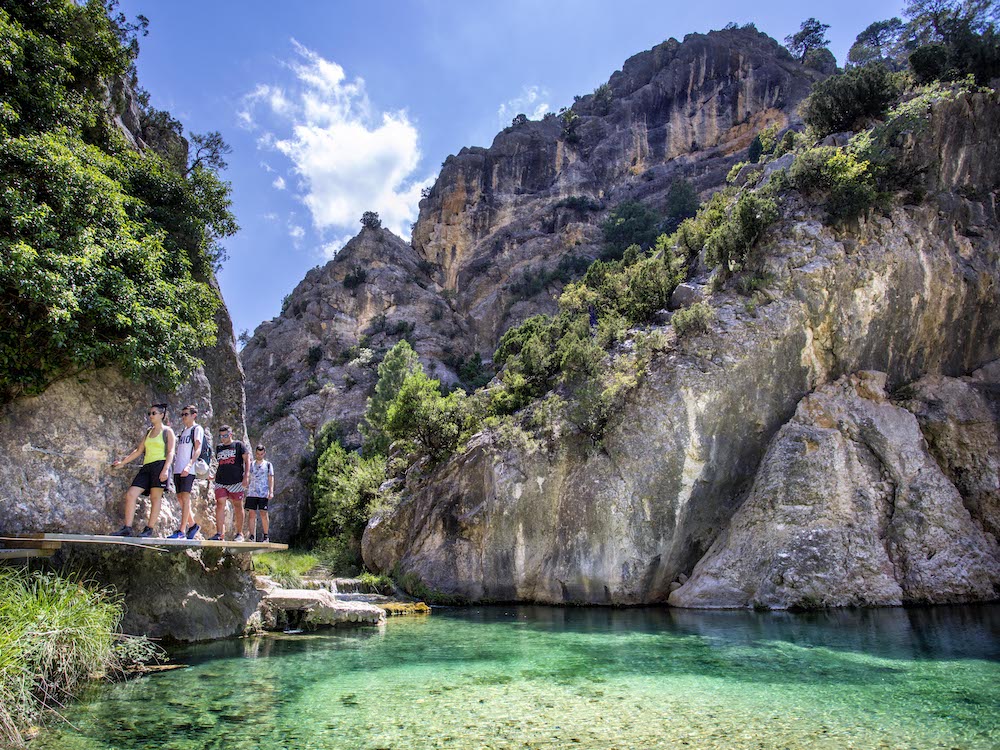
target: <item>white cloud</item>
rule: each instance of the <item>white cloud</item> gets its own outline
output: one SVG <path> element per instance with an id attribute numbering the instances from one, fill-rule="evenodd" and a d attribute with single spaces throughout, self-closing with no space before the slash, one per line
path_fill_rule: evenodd
<path id="1" fill-rule="evenodd" d="M 332 260 L 355 235 L 350 234 L 345 234 L 325 244 L 321 248 L 321 253 L 325 260 Z"/>
<path id="2" fill-rule="evenodd" d="M 298 225 L 290 224 L 289 227 L 289 234 L 293 240 L 297 242 L 304 238 L 305 234 L 304 228 Z"/>
<path id="3" fill-rule="evenodd" d="M 263 168 L 265 172 L 269 173 L 273 173 L 275 171 L 267 162 L 262 160 L 260 163 L 261 168 Z"/>
<path id="4" fill-rule="evenodd" d="M 272 186 L 278 190 L 286 190 L 286 184 L 284 178 L 278 175 L 272 183 Z"/>
<path id="5" fill-rule="evenodd" d="M 529 119 L 538 120 L 551 110 L 549 103 L 550 94 L 548 90 L 537 85 L 523 85 L 521 94 L 499 105 L 497 113 L 499 126 L 503 128 L 509 126 L 514 117 L 518 114 L 525 114 Z"/>
<path id="6" fill-rule="evenodd" d="M 309 209 L 314 227 L 320 232 L 357 232 L 363 211 L 378 211 L 384 226 L 404 237 L 409 237 L 411 223 L 416 219 L 421 189 L 432 182 L 432 178 L 418 180 L 413 176 L 420 160 L 419 135 L 405 111 L 374 113 L 362 78 L 349 79 L 342 66 L 293 41 L 297 58 L 287 65 L 295 78 L 286 86 L 260 84 L 243 99 L 246 112 L 266 130 L 258 139 L 258 147 L 287 156 L 298 179 L 296 188 L 299 198 Z"/>
<path id="7" fill-rule="evenodd" d="M 272 223 L 277 222 L 279 218 L 278 214 L 272 212 L 268 212 L 263 215 L 263 217 L 265 220 Z"/>

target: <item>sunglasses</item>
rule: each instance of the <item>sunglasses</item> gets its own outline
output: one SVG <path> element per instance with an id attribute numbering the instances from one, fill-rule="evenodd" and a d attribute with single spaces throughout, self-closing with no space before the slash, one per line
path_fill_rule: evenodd
<path id="1" fill-rule="evenodd" d="M 180 416 L 188 416 L 193 414 L 193 412 L 187 411 L 183 411 L 179 413 L 182 415 Z"/>
<path id="2" fill-rule="evenodd" d="M 260 452 L 262 453 L 267 452 L 263 449 L 258 448 L 257 447 L 256 452 Z"/>
<path id="3" fill-rule="evenodd" d="M 160 414 L 160 412 L 158 411 L 152 410 L 147 412 L 147 416 L 151 416 Z"/>

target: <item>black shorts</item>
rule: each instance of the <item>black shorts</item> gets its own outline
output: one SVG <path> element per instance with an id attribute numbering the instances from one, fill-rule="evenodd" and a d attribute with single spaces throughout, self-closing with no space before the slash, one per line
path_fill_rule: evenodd
<path id="1" fill-rule="evenodd" d="M 262 511 L 266 512 L 268 509 L 268 499 L 265 497 L 246 497 L 244 503 L 244 509 L 249 510 Z"/>
<path id="2" fill-rule="evenodd" d="M 143 489 L 142 495 L 149 495 L 151 489 L 166 489 L 168 484 L 167 480 L 160 480 L 160 475 L 165 464 L 165 460 L 161 460 L 148 463 L 143 465 L 133 480 L 131 486 L 135 487 L 139 487 Z"/>
<path id="3" fill-rule="evenodd" d="M 196 477 L 194 473 L 189 473 L 186 477 L 178 473 L 175 473 L 173 477 L 175 488 L 175 492 L 180 493 L 191 493 Z"/>

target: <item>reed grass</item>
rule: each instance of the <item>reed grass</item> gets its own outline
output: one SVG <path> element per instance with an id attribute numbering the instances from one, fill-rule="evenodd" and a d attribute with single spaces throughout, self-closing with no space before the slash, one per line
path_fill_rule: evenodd
<path id="1" fill-rule="evenodd" d="M 145 638 L 119 634 L 118 629 L 124 612 L 121 600 L 113 590 L 101 588 L 92 583 L 56 574 L 0 568 L 0 745 L 19 747 L 24 745 L 27 731 L 48 716 L 55 714 L 85 682 L 91 679 L 120 677 L 132 668 L 157 657 L 160 650 Z"/>

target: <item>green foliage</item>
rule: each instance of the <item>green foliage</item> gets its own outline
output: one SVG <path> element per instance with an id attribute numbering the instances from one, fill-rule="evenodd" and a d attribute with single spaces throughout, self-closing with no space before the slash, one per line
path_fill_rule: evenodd
<path id="1" fill-rule="evenodd" d="M 814 85 L 810 95 L 802 105 L 803 118 L 818 139 L 832 133 L 855 129 L 867 120 L 882 117 L 899 94 L 895 81 L 886 67 L 879 63 L 867 66 L 852 68 L 842 75 L 832 76 Z"/>
<path id="2" fill-rule="evenodd" d="M 323 347 L 320 345 L 314 345 L 309 348 L 306 359 L 308 367 L 314 368 L 321 362 L 324 354 Z"/>
<path id="3" fill-rule="evenodd" d="M 837 65 L 836 58 L 828 48 L 824 47 L 818 49 L 814 49 L 807 52 L 803 61 L 803 65 L 824 74 L 830 75 L 837 72 Z"/>
<path id="4" fill-rule="evenodd" d="M 679 179 L 672 182 L 667 194 L 664 218 L 659 230 L 672 235 L 683 221 L 696 215 L 700 205 L 694 186 L 687 180 Z"/>
<path id="5" fill-rule="evenodd" d="M 282 552 L 263 552 L 253 556 L 254 570 L 273 579 L 283 586 L 289 588 L 300 588 L 305 574 L 319 565 L 320 560 L 315 553 L 290 549 Z"/>
<path id="6" fill-rule="evenodd" d="M 379 489 L 386 479 L 387 462 L 384 456 L 378 454 L 364 459 L 355 452 L 348 452 L 340 442 L 331 442 L 320 456 L 310 487 L 313 502 L 312 531 L 320 541 L 320 548 L 335 566 L 338 573 L 353 574 L 361 566 L 360 540 L 368 520 L 374 511 L 382 505 L 394 500 Z"/>
<path id="7" fill-rule="evenodd" d="M 603 116 L 609 113 L 613 97 L 611 88 L 609 84 L 605 83 L 597 87 L 593 93 L 593 105 L 595 114 Z"/>
<path id="8" fill-rule="evenodd" d="M 125 671 L 159 656 L 159 650 L 144 638 L 121 635 L 118 631 L 124 606 L 112 590 L 98 588 L 91 583 L 55 575 L 0 568 L 0 743 L 6 746 L 23 746 L 25 729 L 35 724 L 48 712 L 62 705 L 90 678 L 121 676 Z"/>
<path id="9" fill-rule="evenodd" d="M 725 221 L 736 192 L 731 186 L 713 194 L 707 203 L 702 206 L 696 216 L 683 222 L 678 229 L 675 235 L 676 244 L 679 251 L 686 261 L 690 261 L 702 251 L 710 234 Z"/>
<path id="10" fill-rule="evenodd" d="M 579 211 L 601 211 L 604 205 L 599 201 L 589 196 L 577 195 L 567 197 L 562 199 L 555 204 L 555 208 L 568 208 Z"/>
<path id="11" fill-rule="evenodd" d="M 829 40 L 824 36 L 830 25 L 821 23 L 814 18 L 810 17 L 801 24 L 799 31 L 785 38 L 785 45 L 792 54 L 798 57 L 803 62 L 810 51 L 819 49 L 829 46 Z"/>
<path id="12" fill-rule="evenodd" d="M 902 43 L 905 26 L 899 18 L 895 17 L 887 20 L 873 22 L 861 32 L 857 36 L 848 53 L 848 64 L 858 66 L 863 66 L 874 63 L 881 63 L 893 69 L 898 69 L 903 47 Z"/>
<path id="13" fill-rule="evenodd" d="M 868 161 L 860 159 L 853 153 L 832 147 L 819 147 L 806 151 L 798 156 L 790 169 L 789 178 L 794 187 L 806 194 L 826 194 L 825 207 L 831 220 L 838 221 L 853 218 L 875 205 L 878 193 L 875 177 Z"/>
<path id="14" fill-rule="evenodd" d="M 556 282 L 565 284 L 576 278 L 589 267 L 590 262 L 587 258 L 577 255 L 563 255 L 554 269 L 536 268 L 525 268 L 510 284 L 508 288 L 514 300 L 528 299 L 546 290 L 549 285 Z"/>
<path id="15" fill-rule="evenodd" d="M 679 336 L 686 336 L 692 334 L 706 332 L 709 328 L 710 324 L 714 317 L 714 312 L 710 305 L 704 302 L 696 302 L 688 307 L 677 311 L 671 319 L 671 323 Z"/>
<path id="16" fill-rule="evenodd" d="M 719 266 L 722 279 L 726 278 L 734 270 L 747 267 L 752 261 L 752 250 L 764 232 L 778 218 L 778 208 L 775 199 L 753 191 L 745 191 L 738 198 L 729 216 L 711 231 L 705 241 L 706 259 L 708 263 Z"/>
<path id="17" fill-rule="evenodd" d="M 381 221 L 378 213 L 373 211 L 365 211 L 362 216 L 361 221 L 364 228 L 375 230 L 381 229 Z"/>
<path id="18" fill-rule="evenodd" d="M 378 367 L 378 379 L 372 396 L 368 398 L 365 415 L 359 429 L 365 439 L 365 451 L 367 455 L 387 453 L 391 440 L 387 427 L 388 409 L 399 392 L 407 375 L 417 370 L 420 366 L 417 356 L 408 342 L 404 338 L 388 351 Z"/>
<path id="19" fill-rule="evenodd" d="M 651 247 L 659 234 L 658 227 L 660 219 L 657 213 L 639 201 L 627 201 L 618 205 L 601 226 L 606 244 L 605 259 L 621 257 L 627 247 L 637 245 L 643 248 Z"/>
<path id="20" fill-rule="evenodd" d="M 763 153 L 763 147 L 759 134 L 756 134 L 748 149 L 748 161 L 753 164 L 758 164 Z"/>
<path id="21" fill-rule="evenodd" d="M 431 379 L 418 364 L 416 369 L 409 371 L 386 412 L 385 429 L 391 441 L 400 441 L 436 461 L 442 460 L 452 453 L 457 446 L 466 421 L 465 392 L 457 389 L 445 397 L 441 393 L 439 380 Z"/>
<path id="22" fill-rule="evenodd" d="M 560 112 L 563 127 L 562 132 L 562 136 L 566 143 L 571 144 L 577 144 L 580 140 L 580 136 L 578 130 L 580 119 L 579 115 L 572 109 L 568 108 L 563 108 Z"/>
<path id="23" fill-rule="evenodd" d="M 391 577 L 383 574 L 375 574 L 367 571 L 360 574 L 358 578 L 361 584 L 370 591 L 380 595 L 391 595 L 394 590 L 394 585 Z"/>
<path id="24" fill-rule="evenodd" d="M 367 271 L 359 266 L 355 266 L 344 276 L 343 285 L 347 288 L 353 290 L 365 282 L 367 277 Z"/>
<path id="25" fill-rule="evenodd" d="M 105 83 L 126 75 L 133 55 L 99 1 L 82 5 L 55 1 L 18 4 L 0 12 L 0 148 L 0 316 L 0 402 L 41 391 L 58 378 L 83 368 L 115 364 L 134 380 L 149 380 L 166 389 L 176 389 L 200 363 L 196 351 L 215 342 L 218 296 L 207 281 L 211 271 L 225 255 L 217 240 L 237 231 L 230 209 L 229 190 L 208 164 L 194 164 L 183 174 L 153 152 L 136 153 L 112 124 L 105 109 Z"/>

